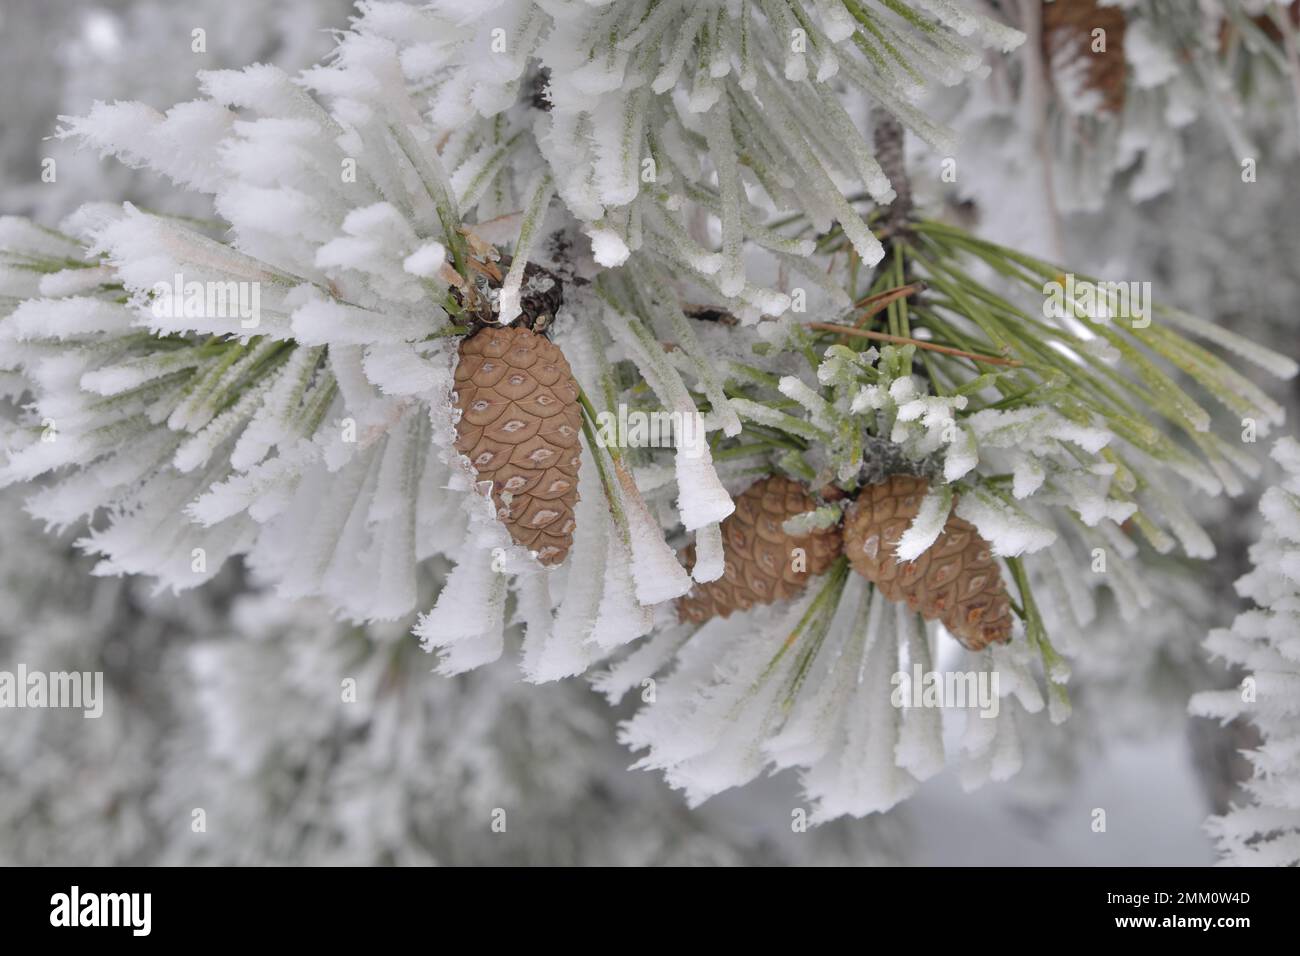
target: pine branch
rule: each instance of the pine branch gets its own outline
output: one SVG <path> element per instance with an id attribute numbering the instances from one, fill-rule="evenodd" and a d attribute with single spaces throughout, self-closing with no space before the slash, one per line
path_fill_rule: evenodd
<path id="1" fill-rule="evenodd" d="M 907 174 L 905 159 L 905 129 L 893 114 L 881 107 L 876 107 L 872 109 L 873 143 L 877 160 L 896 193 L 884 217 L 884 224 L 889 236 L 895 239 L 905 238 L 909 233 L 909 224 L 914 206 L 910 180 Z"/>

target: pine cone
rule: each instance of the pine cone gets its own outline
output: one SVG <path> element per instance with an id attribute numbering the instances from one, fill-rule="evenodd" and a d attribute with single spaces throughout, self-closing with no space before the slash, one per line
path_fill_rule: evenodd
<path id="1" fill-rule="evenodd" d="M 895 554 L 897 543 L 916 516 L 930 485 L 925 478 L 896 474 L 884 482 L 866 487 L 845 516 L 844 547 L 852 567 L 877 586 L 889 601 L 904 601 L 928 620 L 938 619 L 967 648 L 976 652 L 993 642 L 1006 642 L 1010 637 L 1012 622 L 1009 599 L 999 567 L 990 552 L 990 547 L 971 524 L 951 513 L 939 538 L 913 562 L 900 562 Z"/>
<path id="2" fill-rule="evenodd" d="M 1102 6 L 1095 0 L 1056 0 L 1042 6 L 1042 36 L 1044 57 L 1058 70 L 1072 63 L 1083 63 L 1083 87 L 1100 95 L 1102 112 L 1118 113 L 1122 110 L 1126 94 L 1127 66 L 1124 49 L 1126 18 L 1123 9 L 1114 5 Z M 1106 49 L 1104 53 L 1093 52 L 1093 31 L 1100 28 L 1105 31 Z"/>
<path id="3" fill-rule="evenodd" d="M 800 483 L 778 475 L 761 479 L 736 498 L 735 511 L 721 523 L 725 563 L 724 575 L 719 580 L 699 584 L 676 602 L 679 620 L 701 623 L 716 616 L 728 617 L 732 612 L 793 597 L 803 589 L 810 577 L 826 572 L 841 550 L 841 536 L 838 526 L 802 536 L 791 536 L 782 529 L 783 522 L 791 517 L 814 509 L 818 504 Z M 805 570 L 795 570 L 792 552 L 797 547 L 805 550 Z M 685 549 L 686 564 L 694 565 L 694 544 Z"/>
<path id="4" fill-rule="evenodd" d="M 486 328 L 461 343 L 459 363 L 455 371 L 455 401 L 462 414 L 457 426 L 456 449 L 468 457 L 481 481 L 491 482 L 490 495 L 514 542 L 534 551 L 542 565 L 562 563 L 572 545 L 580 458 L 579 437 L 581 418 L 577 387 L 569 365 L 559 347 L 523 327 Z"/>

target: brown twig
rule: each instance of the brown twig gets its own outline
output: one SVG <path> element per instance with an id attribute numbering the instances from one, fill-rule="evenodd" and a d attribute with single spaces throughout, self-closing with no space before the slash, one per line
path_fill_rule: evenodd
<path id="1" fill-rule="evenodd" d="M 860 327 L 865 320 L 885 309 L 893 302 L 901 298 L 906 298 L 926 290 L 926 285 L 922 280 L 898 287 L 865 297 L 854 304 L 854 309 L 867 309 L 854 323 L 856 327 Z"/>
<path id="2" fill-rule="evenodd" d="M 969 352 L 956 348 L 922 340 L 824 322 L 809 322 L 804 325 L 810 329 L 860 337 L 887 342 L 892 344 L 911 345 L 924 349 L 989 364 L 1013 367 L 1019 367 L 1023 364 L 1018 360 Z"/>
<path id="3" fill-rule="evenodd" d="M 895 116 L 882 107 L 878 106 L 872 108 L 873 142 L 876 159 L 895 192 L 895 197 L 884 214 L 884 225 L 891 235 L 906 237 L 909 233 L 909 222 L 913 209 L 913 197 L 910 182 L 906 170 L 904 148 L 905 131 L 902 125 Z"/>
<path id="4" fill-rule="evenodd" d="M 907 285 L 897 287 L 867 296 L 854 303 L 854 308 L 862 308 L 883 301 L 886 305 L 902 295 L 910 295 L 925 291 L 927 287 L 924 281 L 918 281 Z"/>

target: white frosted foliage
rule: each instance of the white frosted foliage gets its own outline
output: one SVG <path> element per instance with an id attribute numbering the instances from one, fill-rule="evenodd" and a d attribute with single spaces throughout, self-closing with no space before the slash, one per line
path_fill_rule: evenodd
<path id="1" fill-rule="evenodd" d="M 1240 670 L 1240 685 L 1229 689 L 1197 693 L 1190 702 L 1191 713 L 1225 722 L 1241 717 L 1252 722 L 1262 741 L 1257 748 L 1244 753 L 1254 773 L 1243 785 L 1251 801 L 1207 821 L 1207 828 L 1214 836 L 1225 865 L 1295 866 L 1300 863 L 1300 756 L 1294 744 L 1300 732 L 1300 640 L 1296 636 L 1300 621 L 1300 562 L 1295 558 L 1300 544 L 1300 443 L 1286 437 L 1275 444 L 1272 455 L 1285 471 L 1281 483 L 1266 490 L 1259 507 L 1268 520 L 1260 539 L 1249 551 L 1254 568 L 1236 582 L 1237 592 L 1257 606 L 1236 616 L 1230 628 L 1211 631 L 1205 643 L 1210 652 Z"/>

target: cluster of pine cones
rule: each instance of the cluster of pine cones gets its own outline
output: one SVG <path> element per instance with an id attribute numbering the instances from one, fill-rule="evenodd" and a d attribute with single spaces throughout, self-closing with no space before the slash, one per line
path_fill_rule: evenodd
<path id="1" fill-rule="evenodd" d="M 916 516 L 928 489 L 928 479 L 896 474 L 883 482 L 866 487 L 846 511 L 842 527 L 836 526 L 801 535 L 790 535 L 782 528 L 787 519 L 814 509 L 818 503 L 802 485 L 781 475 L 761 479 L 736 498 L 736 510 L 722 525 L 726 570 L 721 580 L 699 585 L 677 602 L 680 619 L 701 622 L 760 604 L 790 598 L 802 590 L 810 578 L 827 571 L 842 551 L 853 568 L 874 584 L 890 601 L 903 602 L 929 620 L 938 619 L 967 648 L 975 651 L 1010 638 L 1012 620 L 1008 593 L 988 544 L 969 523 L 951 513 L 937 541 L 914 561 L 902 563 L 894 553 L 899 540 Z"/>
<path id="2" fill-rule="evenodd" d="M 975 651 L 1010 638 L 1011 616 L 1008 593 L 988 544 L 969 523 L 951 513 L 937 541 L 914 561 L 899 562 L 895 546 L 916 516 L 929 487 L 926 478 L 896 474 L 864 488 L 845 513 L 842 525 L 793 536 L 783 529 L 787 519 L 813 510 L 818 502 L 804 485 L 778 474 L 761 479 L 737 497 L 735 511 L 721 525 L 726 570 L 720 579 L 699 585 L 676 602 L 679 619 L 695 623 L 796 596 L 811 578 L 828 571 L 841 554 L 888 598 L 943 624 L 966 647 Z M 573 543 L 581 452 L 579 435 L 582 423 L 577 384 L 561 349 L 524 324 L 504 327 L 481 322 L 461 343 L 456 371 L 457 450 L 467 457 L 513 541 L 533 552 L 544 566 L 564 561 Z M 525 309 L 528 326 L 546 328 L 559 304 L 558 290 Z M 694 563 L 693 545 L 683 554 L 688 566 Z"/>

